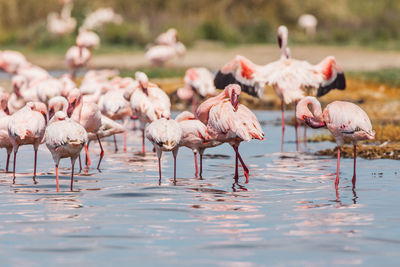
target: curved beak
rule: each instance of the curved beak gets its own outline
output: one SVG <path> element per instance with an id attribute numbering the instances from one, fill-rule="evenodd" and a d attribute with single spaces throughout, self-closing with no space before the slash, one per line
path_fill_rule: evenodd
<path id="1" fill-rule="evenodd" d="M 325 127 L 326 125 L 326 123 L 324 122 L 318 121 L 313 118 L 304 116 L 305 117 L 303 117 L 306 124 L 310 127 L 315 129 Z"/>
<path id="2" fill-rule="evenodd" d="M 52 107 L 49 111 L 49 120 L 53 117 L 55 113 L 53 108 Z"/>
<path id="3" fill-rule="evenodd" d="M 10 115 L 10 113 L 7 105 L 6 108 L 5 107 L 4 112 L 8 115 Z"/>
<path id="4" fill-rule="evenodd" d="M 278 35 L 278 42 L 280 49 L 282 46 L 282 39 L 280 35 Z"/>
<path id="5" fill-rule="evenodd" d="M 70 103 L 67 109 L 67 116 L 70 117 L 71 117 L 73 111 L 76 103 L 76 101 L 74 101 Z"/>
<path id="6" fill-rule="evenodd" d="M 239 96 L 234 92 L 232 92 L 231 96 L 230 100 L 231 98 L 231 103 L 235 110 L 237 110 L 238 103 L 239 99 Z"/>
<path id="7" fill-rule="evenodd" d="M 45 120 L 45 121 L 47 125 L 47 114 L 45 112 L 41 112 Z"/>

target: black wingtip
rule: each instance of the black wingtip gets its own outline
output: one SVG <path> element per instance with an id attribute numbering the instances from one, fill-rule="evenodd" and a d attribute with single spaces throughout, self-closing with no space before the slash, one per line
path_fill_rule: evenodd
<path id="1" fill-rule="evenodd" d="M 317 97 L 320 97 L 328 93 L 330 90 L 335 89 L 344 90 L 346 87 L 346 81 L 344 73 L 337 73 L 337 75 L 336 79 L 331 82 L 331 83 L 324 86 L 321 86 L 318 88 Z"/>
<path id="2" fill-rule="evenodd" d="M 241 90 L 252 96 L 259 97 L 257 93 L 256 88 L 253 86 L 246 85 L 242 83 L 235 79 L 235 78 L 231 73 L 225 74 L 224 74 L 220 71 L 218 71 L 218 72 L 214 79 L 214 84 L 216 88 L 220 89 L 224 89 L 227 85 L 232 84 L 237 84 L 241 86 Z"/>

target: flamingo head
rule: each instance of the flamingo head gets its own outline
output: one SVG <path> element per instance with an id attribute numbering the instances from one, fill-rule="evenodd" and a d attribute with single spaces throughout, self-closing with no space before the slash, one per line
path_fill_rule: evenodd
<path id="1" fill-rule="evenodd" d="M 10 96 L 8 92 L 2 92 L 0 95 L 0 105 L 2 110 L 8 115 L 9 115 L 8 102 L 8 100 Z"/>
<path id="2" fill-rule="evenodd" d="M 278 27 L 278 43 L 280 48 L 287 45 L 288 31 L 287 27 L 283 25 L 282 25 Z"/>
<path id="3" fill-rule="evenodd" d="M 52 123 L 53 122 L 66 120 L 68 117 L 66 113 L 62 111 L 57 111 L 54 115 L 49 121 L 49 123 Z"/>
<path id="4" fill-rule="evenodd" d="M 319 102 L 315 97 L 308 96 L 304 98 L 297 104 L 296 111 L 296 118 L 301 121 L 303 121 L 309 126 L 312 128 L 318 128 L 325 127 L 326 125 L 325 120 L 324 122 L 321 110 L 321 106 Z M 312 111 L 311 112 L 308 106 L 310 103 L 312 107 Z"/>
<path id="5" fill-rule="evenodd" d="M 68 104 L 67 113 L 68 117 L 71 117 L 72 113 L 76 106 L 77 106 L 80 104 L 82 97 L 82 95 L 79 89 L 76 88 L 71 91 L 68 96 Z"/>
<path id="6" fill-rule="evenodd" d="M 41 102 L 28 102 L 26 105 L 33 111 L 40 112 L 43 116 L 46 122 L 47 122 L 47 108 L 45 104 Z"/>
<path id="7" fill-rule="evenodd" d="M 148 76 L 143 72 L 136 72 L 135 74 L 135 78 L 139 83 L 140 88 L 144 91 L 147 96 L 148 94 L 147 90 L 149 83 Z"/>
<path id="8" fill-rule="evenodd" d="M 238 107 L 239 101 L 239 96 L 241 92 L 241 88 L 239 85 L 235 84 L 231 84 L 225 87 L 225 92 L 229 98 L 231 103 L 235 110 L 236 111 Z"/>
<path id="9" fill-rule="evenodd" d="M 14 92 L 15 93 L 17 97 L 22 97 L 21 92 L 21 88 L 27 84 L 27 80 L 24 76 L 18 75 L 16 75 L 12 77 L 12 84 Z"/>

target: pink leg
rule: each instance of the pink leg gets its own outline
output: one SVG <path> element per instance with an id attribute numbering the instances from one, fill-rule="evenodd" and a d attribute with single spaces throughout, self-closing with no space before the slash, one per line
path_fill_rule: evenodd
<path id="1" fill-rule="evenodd" d="M 174 180 L 176 180 L 176 157 L 174 154 Z"/>
<path id="2" fill-rule="evenodd" d="M 6 169 L 6 173 L 10 172 L 9 171 L 9 163 L 11 152 L 12 151 L 8 152 L 7 153 Z"/>
<path id="3" fill-rule="evenodd" d="M 127 131 L 124 131 L 124 152 L 128 151 L 127 150 Z"/>
<path id="4" fill-rule="evenodd" d="M 37 149 L 35 149 L 34 152 L 34 173 L 33 180 L 35 185 L 37 182 L 35 178 L 36 178 L 36 174 L 37 162 Z"/>
<path id="5" fill-rule="evenodd" d="M 142 153 L 145 154 L 145 129 L 142 129 Z"/>
<path id="6" fill-rule="evenodd" d="M 353 154 L 354 159 L 353 172 L 353 176 L 352 180 L 353 188 L 355 188 L 356 180 L 356 157 L 357 159 L 356 145 L 354 145 L 354 156 Z"/>
<path id="7" fill-rule="evenodd" d="M 15 176 L 16 162 L 16 156 L 17 152 L 15 148 L 14 150 L 14 154 L 13 169 L 13 184 L 15 184 L 16 174 Z"/>
<path id="8" fill-rule="evenodd" d="M 159 172 L 159 185 L 161 185 L 161 157 L 158 158 Z"/>
<path id="9" fill-rule="evenodd" d="M 96 136 L 101 150 L 100 154 L 100 158 L 97 166 L 97 169 L 100 170 L 100 166 L 102 159 L 104 155 L 104 151 L 99 137 L 96 133 Z"/>
<path id="10" fill-rule="evenodd" d="M 198 153 L 200 154 L 200 168 L 199 177 L 201 180 L 202 176 L 202 167 L 203 153 L 202 152 Z"/>
<path id="11" fill-rule="evenodd" d="M 284 104 L 283 100 L 281 100 L 281 104 L 282 120 L 282 130 L 281 145 L 281 152 L 283 152 L 284 135 L 285 130 L 285 126 L 284 111 Z"/>
<path id="12" fill-rule="evenodd" d="M 91 163 L 88 150 L 88 144 L 85 144 L 86 159 L 86 167 L 88 168 L 91 164 Z"/>
<path id="13" fill-rule="evenodd" d="M 118 150 L 118 147 L 115 134 L 113 136 L 114 142 L 115 152 L 119 151 Z"/>
<path id="14" fill-rule="evenodd" d="M 246 183 L 250 182 L 249 181 L 249 171 L 242 158 L 238 150 L 238 146 L 236 147 L 234 147 L 236 153 L 238 158 L 240 161 L 244 170 L 244 172 L 246 179 Z"/>
<path id="15" fill-rule="evenodd" d="M 72 163 L 71 175 L 70 190 L 71 191 L 73 191 L 73 187 L 74 175 L 74 169 L 75 159 Z"/>
<path id="16" fill-rule="evenodd" d="M 341 147 L 339 146 L 338 145 L 337 160 L 337 173 L 335 183 L 335 187 L 337 190 L 339 182 L 339 177 L 340 161 L 340 151 Z"/>
<path id="17" fill-rule="evenodd" d="M 198 176 L 198 169 L 197 156 L 197 152 L 194 152 L 194 156 L 195 166 L 195 178 L 199 177 Z"/>
<path id="18" fill-rule="evenodd" d="M 238 173 L 238 156 L 236 152 L 235 153 L 235 172 L 234 179 L 237 180 L 239 178 Z"/>
<path id="19" fill-rule="evenodd" d="M 56 184 L 57 192 L 59 192 L 59 176 L 58 165 L 57 164 L 55 165 L 56 169 Z"/>

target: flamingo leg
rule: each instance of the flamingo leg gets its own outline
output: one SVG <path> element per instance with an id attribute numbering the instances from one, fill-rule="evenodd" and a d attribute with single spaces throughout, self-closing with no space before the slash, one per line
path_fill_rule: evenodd
<path id="1" fill-rule="evenodd" d="M 284 135 L 285 130 L 285 126 L 284 111 L 284 103 L 282 99 L 281 101 L 281 105 L 282 121 L 282 129 L 281 144 L 281 152 L 283 152 Z"/>
<path id="2" fill-rule="evenodd" d="M 100 157 L 97 167 L 98 170 L 100 170 L 100 166 L 102 159 L 104 155 L 104 150 L 101 143 L 99 136 L 96 134 L 97 139 L 101 150 L 100 153 Z"/>
<path id="3" fill-rule="evenodd" d="M 35 148 L 34 151 L 34 172 L 33 179 L 35 185 L 37 183 L 36 178 L 37 161 L 37 148 Z"/>
<path id="4" fill-rule="evenodd" d="M 115 152 L 119 151 L 118 150 L 118 147 L 115 134 L 113 136 L 114 142 Z"/>
<path id="5" fill-rule="evenodd" d="M 303 141 L 305 148 L 307 145 L 307 127 L 304 123 L 304 130 L 303 137 L 304 135 L 303 139 Z"/>
<path id="6" fill-rule="evenodd" d="M 16 162 L 16 157 L 17 151 L 14 147 L 14 153 L 13 168 L 13 184 L 15 184 L 16 174 L 15 176 Z"/>
<path id="7" fill-rule="evenodd" d="M 159 172 L 159 185 L 161 185 L 161 157 L 158 157 Z"/>
<path id="8" fill-rule="evenodd" d="M 126 152 L 127 150 L 127 131 L 125 130 L 123 134 L 124 134 L 124 147 L 123 151 Z"/>
<path id="9" fill-rule="evenodd" d="M 6 169 L 6 173 L 10 172 L 9 171 L 9 163 L 11 152 L 11 150 L 7 150 L 7 154 Z"/>
<path id="10" fill-rule="evenodd" d="M 354 159 L 353 172 L 352 185 L 353 183 L 353 189 L 355 188 L 356 180 L 356 160 L 357 156 L 356 145 L 354 145 L 354 156 L 353 154 Z"/>
<path id="11" fill-rule="evenodd" d="M 73 187 L 74 175 L 74 168 L 75 160 L 76 159 L 72 160 L 71 165 L 72 163 L 71 172 L 71 178 L 70 187 L 70 191 L 73 191 Z"/>
<path id="12" fill-rule="evenodd" d="M 79 165 L 80 167 L 79 172 L 80 174 L 82 170 L 81 157 L 79 153 Z"/>
<path id="13" fill-rule="evenodd" d="M 337 173 L 335 183 L 335 187 L 337 190 L 339 182 L 339 177 L 340 161 L 340 151 L 341 147 L 339 146 L 338 145 L 337 160 Z"/>
<path id="14" fill-rule="evenodd" d="M 145 154 L 145 129 L 142 129 L 142 153 Z"/>
<path id="15" fill-rule="evenodd" d="M 200 156 L 200 167 L 199 178 L 202 179 L 202 166 L 203 156 L 203 152 L 201 151 L 199 152 Z"/>
<path id="16" fill-rule="evenodd" d="M 173 153 L 174 161 L 174 182 L 176 182 L 176 160 L 178 152 L 178 149 L 175 149 L 171 152 Z"/>
<path id="17" fill-rule="evenodd" d="M 56 169 L 56 184 L 57 192 L 59 192 L 59 177 L 58 164 L 55 165 Z"/>
<path id="18" fill-rule="evenodd" d="M 241 163 L 244 170 L 244 172 L 246 179 L 246 183 L 250 182 L 249 181 L 249 171 L 242 158 L 238 150 L 238 146 L 234 146 L 234 149 L 236 153 L 237 157 Z"/>
<path id="19" fill-rule="evenodd" d="M 194 152 L 194 156 L 195 166 L 195 178 L 199 177 L 198 176 L 198 167 L 197 156 L 197 152 Z"/>
<path id="20" fill-rule="evenodd" d="M 235 172 L 234 179 L 237 180 L 238 180 L 238 176 L 239 178 L 238 173 L 238 155 L 235 150 Z"/>
<path id="21" fill-rule="evenodd" d="M 298 101 L 295 101 L 295 129 L 296 145 L 296 151 L 300 150 L 299 149 L 299 128 L 300 130 L 299 125 L 300 127 L 299 122 L 296 117 L 297 105 Z"/>
<path id="22" fill-rule="evenodd" d="M 91 163 L 88 150 L 88 144 L 85 144 L 86 159 L 86 161 L 85 159 L 86 164 L 87 169 L 91 164 Z"/>

